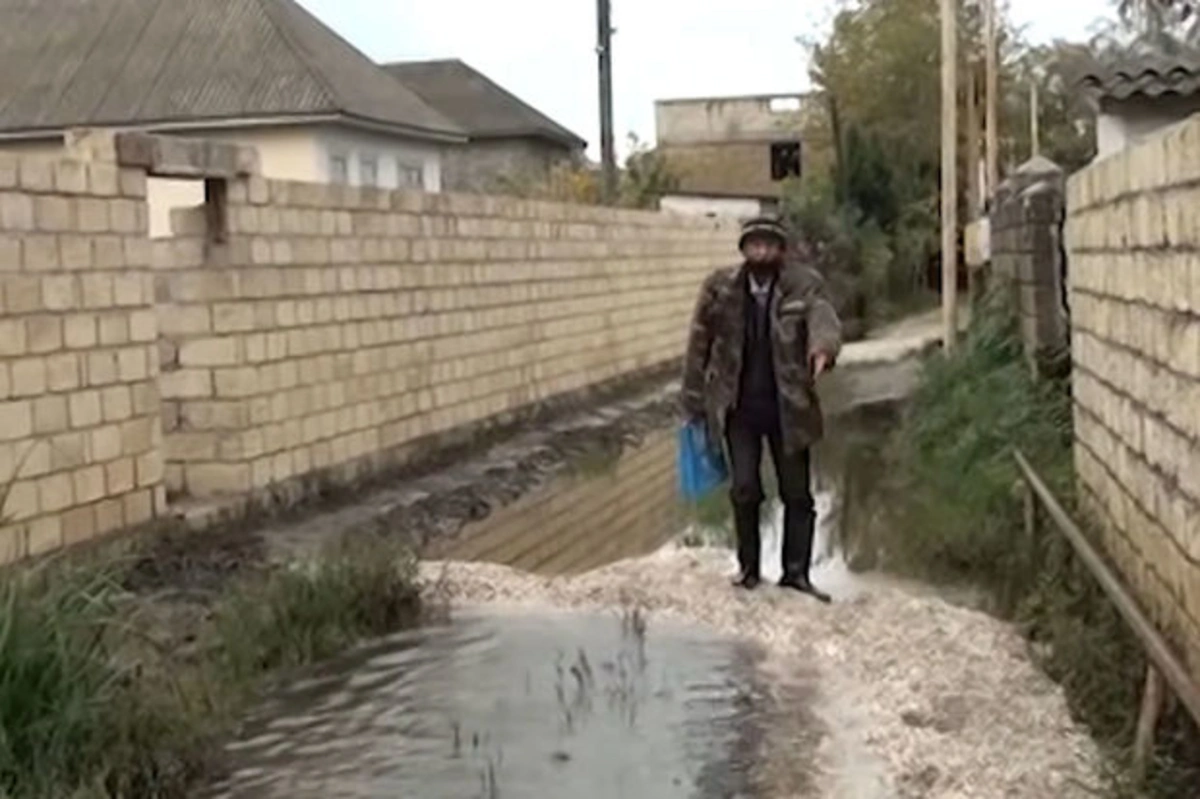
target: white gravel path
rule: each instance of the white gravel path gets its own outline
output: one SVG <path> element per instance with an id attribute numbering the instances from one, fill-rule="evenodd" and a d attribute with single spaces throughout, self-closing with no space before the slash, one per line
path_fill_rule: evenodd
<path id="1" fill-rule="evenodd" d="M 1060 690 L 1029 660 L 1023 640 L 1009 625 L 986 615 L 887 583 L 871 584 L 829 607 L 770 586 L 752 594 L 736 593 L 726 582 L 734 564 L 728 550 L 670 547 L 656 554 L 576 577 L 546 579 L 487 564 L 427 563 L 422 567 L 428 595 L 457 604 L 490 604 L 520 608 L 642 608 L 652 628 L 656 616 L 697 623 L 759 643 L 768 654 L 763 670 L 784 692 L 790 680 L 815 688 L 815 708 L 823 737 L 815 778 L 819 791 L 804 796 L 868 799 L 890 797 L 953 798 L 1091 799 L 1101 786 L 1099 753 L 1087 733 L 1072 722 Z M 781 775 L 774 797 L 799 796 Z M 769 751 L 787 751 L 787 740 L 770 741 Z"/>

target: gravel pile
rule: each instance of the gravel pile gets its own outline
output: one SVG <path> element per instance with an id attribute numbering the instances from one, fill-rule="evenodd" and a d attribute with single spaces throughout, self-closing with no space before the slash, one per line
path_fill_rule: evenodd
<path id="1" fill-rule="evenodd" d="M 888 797 L 955 798 L 1091 799 L 1102 786 L 1100 755 L 1087 733 L 1073 723 L 1060 690 L 1030 662 L 1023 640 L 1011 627 L 989 616 L 885 584 L 873 585 L 852 598 L 827 607 L 772 587 L 750 594 L 735 593 L 726 583 L 733 566 L 728 550 L 668 548 L 647 558 L 619 563 L 579 577 L 546 579 L 487 564 L 427 563 L 422 568 L 429 598 L 459 604 L 491 603 L 530 608 L 641 608 L 648 615 L 651 631 L 656 616 L 697 623 L 754 641 L 768 652 L 763 670 L 783 696 L 808 695 L 821 728 L 820 761 L 809 766 L 819 790 L 806 796 L 870 799 Z M 767 749 L 786 757 L 789 735 L 813 734 L 810 730 L 780 730 Z M 773 797 L 798 796 L 786 768 L 782 768 Z"/>

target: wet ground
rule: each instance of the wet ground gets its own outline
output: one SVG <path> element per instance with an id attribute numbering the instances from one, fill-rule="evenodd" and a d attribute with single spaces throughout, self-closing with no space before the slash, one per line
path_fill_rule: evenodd
<path id="1" fill-rule="evenodd" d="M 769 796 L 761 782 L 766 737 L 784 712 L 756 669 L 764 654 L 753 644 L 694 627 L 657 623 L 650 628 L 638 614 L 517 614 L 461 608 L 451 624 L 388 639 L 334 662 L 279 694 L 249 723 L 245 739 L 233 749 L 237 772 L 210 797 L 527 797 L 568 796 L 580 799 L 718 799 Z M 791 754 L 797 765 L 812 761 L 815 752 L 798 749 Z M 795 784 L 803 790 L 804 773 Z"/>
<path id="2" fill-rule="evenodd" d="M 303 554 L 333 531 L 365 527 L 415 536 L 438 561 L 423 564 L 426 599 L 454 610 L 446 624 L 383 640 L 329 663 L 280 690 L 247 721 L 245 732 L 230 749 L 234 773 L 206 797 L 571 797 L 922 799 L 1092 796 L 1099 784 L 1095 746 L 1071 721 L 1060 691 L 1031 663 L 1020 635 L 998 620 L 950 603 L 929 589 L 850 569 L 843 555 L 847 471 L 857 471 L 876 427 L 893 424 L 898 402 L 918 376 L 913 354 L 929 348 L 932 318 L 902 327 L 894 337 L 853 345 L 822 392 L 832 419 L 829 439 L 816 455 L 821 532 L 814 578 L 836 597 L 831 607 L 771 586 L 749 595 L 728 587 L 734 557 L 718 536 L 681 536 L 696 520 L 675 502 L 671 389 L 521 436 L 457 468 L 371 494 L 360 503 L 265 529 L 266 560 Z M 778 573 L 778 511 L 768 521 L 764 558 L 768 578 Z M 574 457 L 564 457 L 563 442 L 577 442 Z M 717 545 L 682 548 L 683 538 Z"/>

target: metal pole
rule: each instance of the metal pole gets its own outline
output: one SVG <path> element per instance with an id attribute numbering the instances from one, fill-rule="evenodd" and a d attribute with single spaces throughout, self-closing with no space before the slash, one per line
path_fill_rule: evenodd
<path id="1" fill-rule="evenodd" d="M 986 196 L 991 197 L 996 191 L 999 183 L 998 152 L 998 79 L 996 21 L 995 0 L 984 0 L 985 20 L 986 117 L 986 171 L 987 177 Z"/>
<path id="2" fill-rule="evenodd" d="M 943 346 L 947 352 L 954 350 L 957 336 L 957 79 L 957 0 L 940 0 L 941 24 L 941 68 L 942 82 L 941 97 L 942 109 L 941 132 L 941 213 L 942 298 L 944 327 Z"/>
<path id="3" fill-rule="evenodd" d="M 610 0 L 597 0 L 597 49 L 599 72 L 599 89 L 602 174 L 603 178 L 602 189 L 605 202 L 611 204 L 615 202 L 617 178 L 613 130 L 612 63 L 611 43 L 612 39 L 611 12 Z"/>

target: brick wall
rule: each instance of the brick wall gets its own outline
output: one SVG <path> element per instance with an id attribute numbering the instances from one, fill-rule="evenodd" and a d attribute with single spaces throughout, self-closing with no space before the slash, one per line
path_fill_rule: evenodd
<path id="1" fill-rule="evenodd" d="M 193 507 L 192 498 L 238 508 L 247 498 L 300 493 L 400 464 L 456 435 L 589 389 L 669 366 L 680 357 L 698 284 L 710 270 L 733 259 L 736 232 L 728 223 L 650 213 L 470 195 L 430 194 L 271 181 L 259 178 L 255 153 L 232 145 L 81 132 L 68 137 L 70 158 L 52 161 L 0 160 L 0 485 L 8 485 L 0 537 L 1 563 Z M 146 197 L 147 177 L 203 179 L 207 204 L 175 212 L 173 238 L 149 240 Z"/>
<path id="2" fill-rule="evenodd" d="M 1077 469 L 1086 504 L 1104 528 L 1106 549 L 1158 623 L 1187 654 L 1193 671 L 1200 677 L 1200 260 L 1196 254 L 1200 241 L 1200 118 L 1195 118 L 1150 141 L 1097 162 L 1071 177 L 1068 186 L 1067 244 L 1069 252 Z"/>
<path id="3" fill-rule="evenodd" d="M 0 158 L 0 428 L 0 483 L 4 492 L 0 515 L 0 563 L 37 554 L 108 531 L 147 522 L 162 505 L 162 460 L 155 342 L 157 334 L 147 228 L 145 172 L 110 164 Z"/>
<path id="4" fill-rule="evenodd" d="M 1036 158 L 1022 166 L 1000 186 L 993 200 L 994 208 L 988 225 L 990 265 L 985 271 L 984 290 L 992 286 L 1002 287 L 1010 292 L 1013 306 L 1019 317 L 1022 338 L 1031 361 L 1036 362 L 1039 356 L 1061 351 L 1068 339 L 1067 311 L 1064 294 L 1064 261 L 1061 243 L 1061 228 L 1064 213 L 1063 174 L 1053 162 Z"/>

